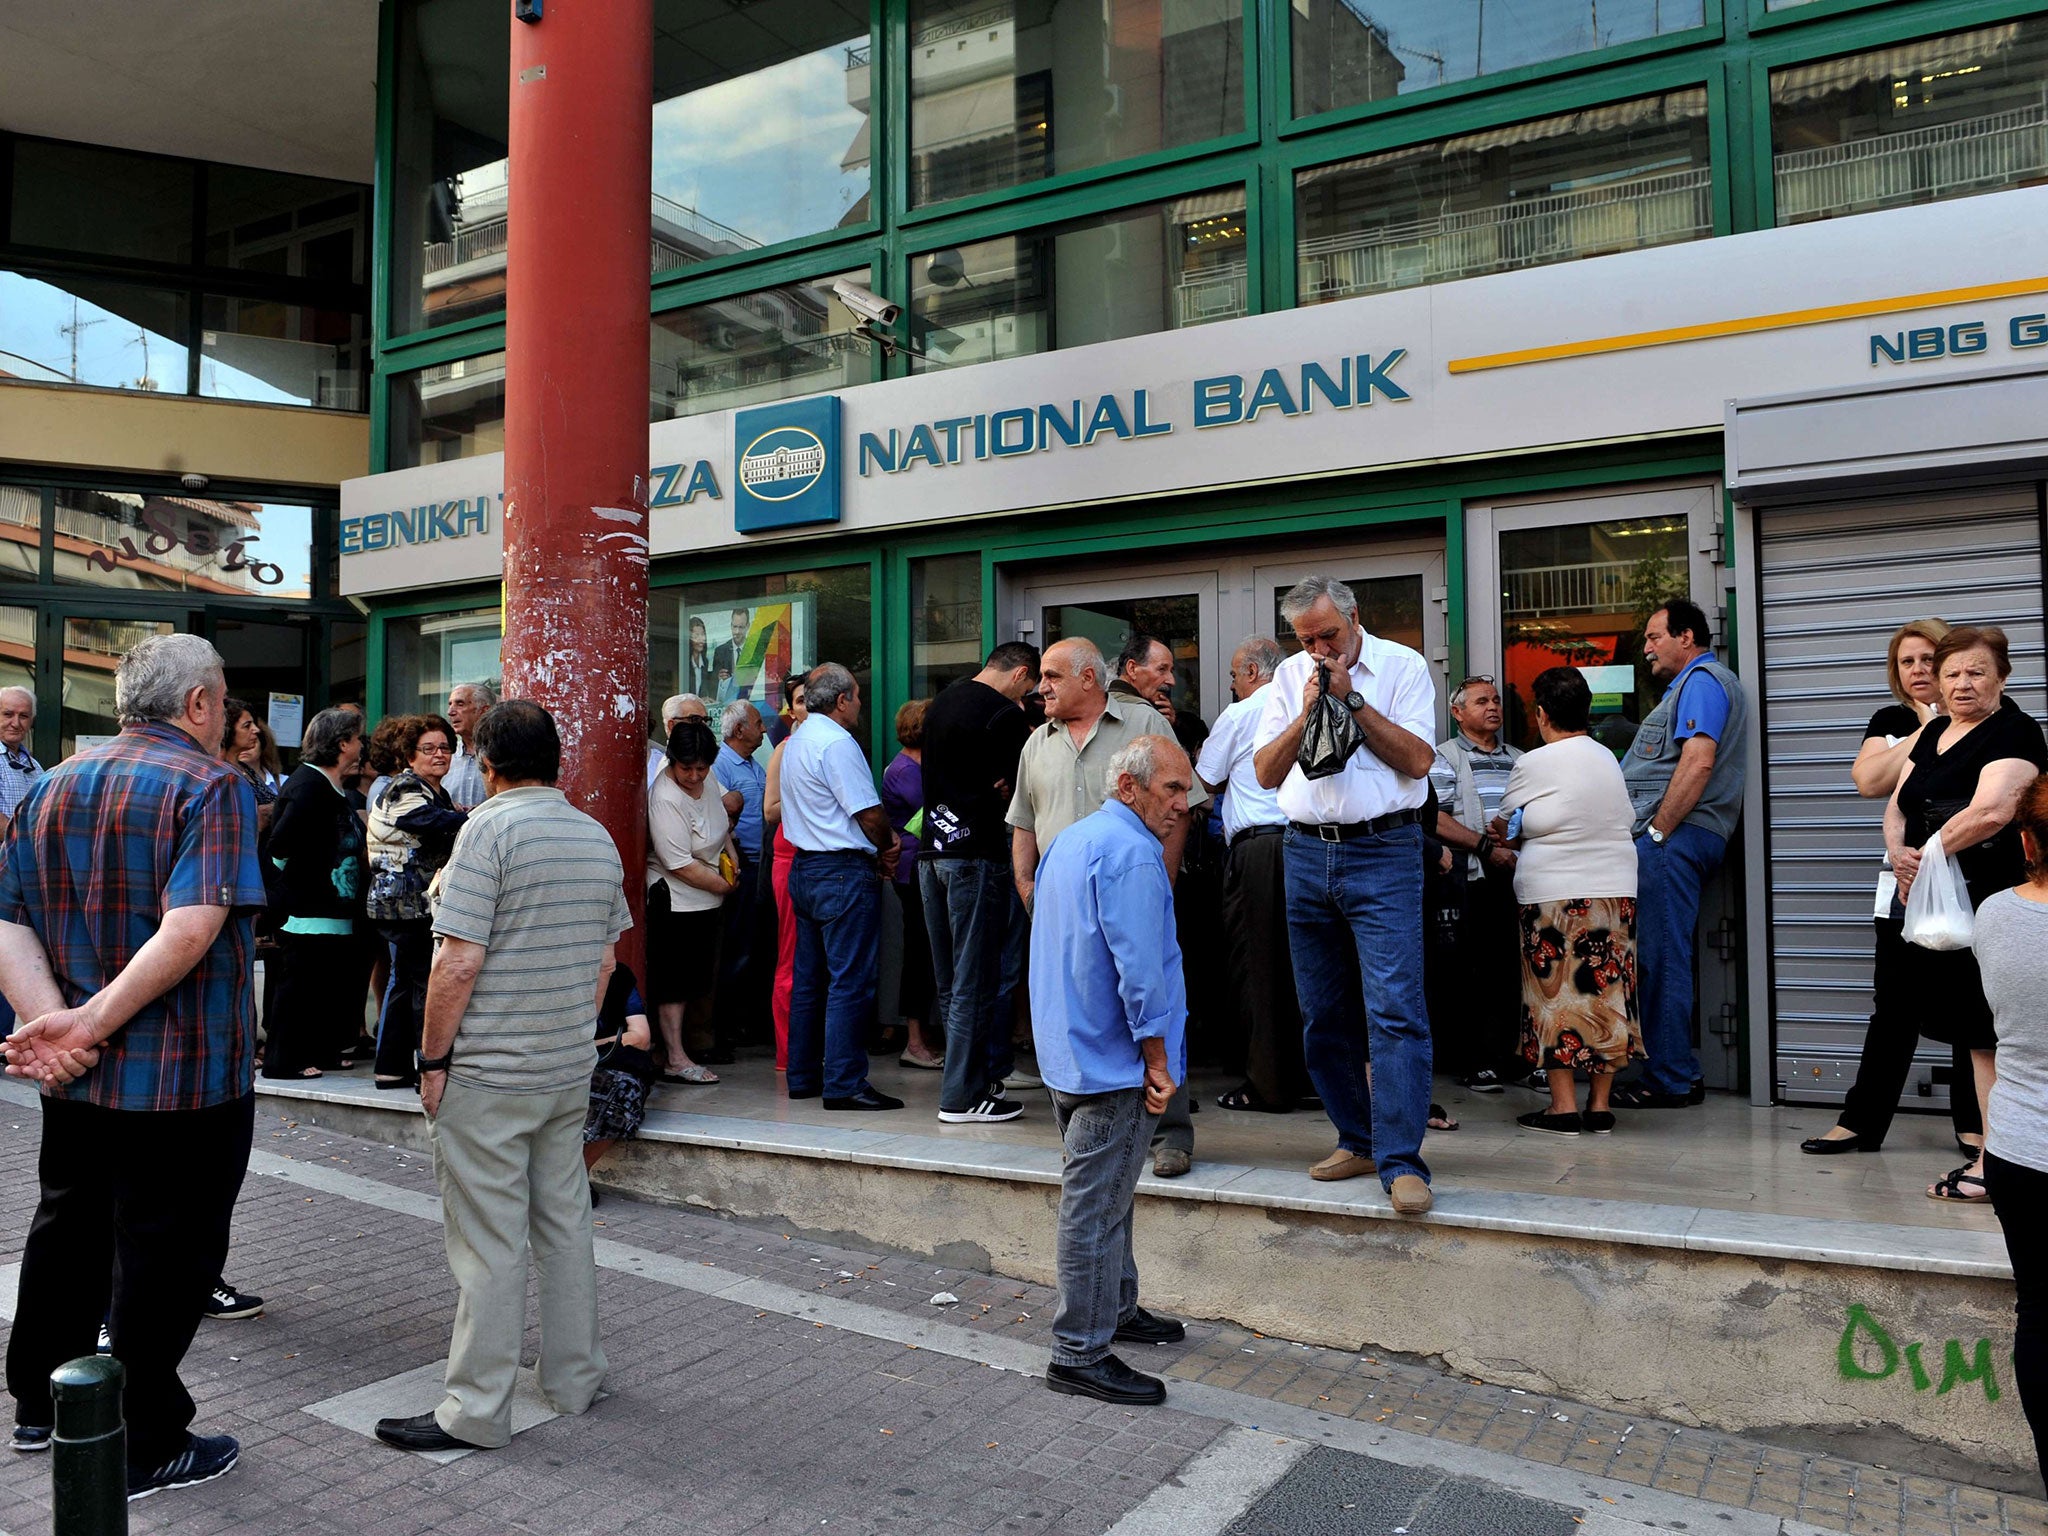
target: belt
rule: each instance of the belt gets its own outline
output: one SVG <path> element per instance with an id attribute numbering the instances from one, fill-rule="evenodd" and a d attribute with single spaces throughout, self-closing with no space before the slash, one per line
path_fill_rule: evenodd
<path id="1" fill-rule="evenodd" d="M 1287 830 L 1286 825 L 1276 824 L 1253 825 L 1242 829 L 1229 838 L 1229 846 L 1233 848 L 1247 839 L 1269 836 L 1279 836 Z"/>
<path id="2" fill-rule="evenodd" d="M 1342 842 L 1379 834 L 1406 825 L 1420 823 L 1421 809 L 1409 808 L 1388 813 L 1364 822 L 1340 824 L 1307 824 L 1296 822 L 1290 824 L 1293 830 L 1305 836 L 1328 842 Z"/>
<path id="3" fill-rule="evenodd" d="M 858 858 L 873 862 L 877 855 L 871 847 L 865 850 L 845 849 L 832 849 L 814 850 L 799 848 L 792 850 L 796 859 L 840 858 Z"/>

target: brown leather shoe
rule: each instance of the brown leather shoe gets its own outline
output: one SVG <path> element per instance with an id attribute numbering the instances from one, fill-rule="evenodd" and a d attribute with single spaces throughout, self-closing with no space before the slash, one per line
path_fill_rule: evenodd
<path id="1" fill-rule="evenodd" d="M 1317 1181 L 1338 1181 L 1376 1172 L 1375 1160 L 1341 1147 L 1310 1168 L 1310 1176 Z"/>
<path id="2" fill-rule="evenodd" d="M 1429 1185 L 1418 1176 L 1409 1174 L 1396 1176 L 1389 1190 L 1390 1199 L 1394 1210 L 1402 1214 L 1420 1214 L 1429 1211 L 1433 1204 L 1433 1196 Z"/>

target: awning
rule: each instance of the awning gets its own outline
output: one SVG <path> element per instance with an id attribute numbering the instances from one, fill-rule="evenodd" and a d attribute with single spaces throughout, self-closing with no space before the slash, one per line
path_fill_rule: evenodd
<path id="1" fill-rule="evenodd" d="M 1849 90 L 1872 81 L 1916 81 L 1922 76 L 2012 63 L 2011 52 L 2022 42 L 2023 24 L 2010 23 L 1945 36 L 1923 39 L 1878 51 L 1840 57 L 1771 72 L 1772 102 L 1780 104 L 1813 100 Z"/>
<path id="2" fill-rule="evenodd" d="M 912 102 L 912 149 L 921 154 L 988 139 L 1013 137 L 1018 130 L 1014 85 L 1008 75 Z"/>
<path id="3" fill-rule="evenodd" d="M 1605 133 L 1668 121 L 1681 122 L 1706 115 L 1706 95 L 1703 88 L 1690 88 L 1576 111 L 1359 157 L 1302 171 L 1298 179 L 1303 185 L 1362 166 L 1467 153 L 1563 137 Z"/>

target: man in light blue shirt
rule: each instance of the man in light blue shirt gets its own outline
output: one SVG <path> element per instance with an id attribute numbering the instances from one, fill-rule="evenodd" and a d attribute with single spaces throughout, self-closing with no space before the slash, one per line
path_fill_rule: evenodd
<path id="1" fill-rule="evenodd" d="M 1125 1405 L 1157 1404 L 1166 1398 L 1163 1381 L 1134 1371 L 1110 1351 L 1113 1341 L 1167 1343 L 1185 1336 L 1182 1324 L 1139 1307 L 1132 1225 L 1135 1193 L 1156 1120 L 1186 1075 L 1186 993 L 1163 846 L 1185 822 L 1195 775 L 1188 757 L 1170 737 L 1146 734 L 1117 751 L 1106 766 L 1108 801 L 1055 838 L 1036 872 L 1030 982 L 1038 1070 L 1050 1094 L 1066 1152 L 1057 1236 L 1058 1303 L 1049 1389 Z"/>
<path id="2" fill-rule="evenodd" d="M 795 851 L 788 885 L 798 933 L 789 1015 L 786 1089 L 791 1100 L 822 1096 L 826 1110 L 894 1110 L 904 1104 L 868 1084 L 864 1036 L 877 988 L 881 881 L 893 878 L 898 846 L 865 755 L 850 731 L 859 721 L 861 695 L 849 670 L 827 662 L 810 672 L 806 685 L 807 719 L 783 747 L 778 776 L 783 834 Z"/>

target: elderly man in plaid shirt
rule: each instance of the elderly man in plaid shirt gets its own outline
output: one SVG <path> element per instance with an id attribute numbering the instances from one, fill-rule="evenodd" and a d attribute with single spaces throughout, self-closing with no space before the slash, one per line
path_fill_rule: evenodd
<path id="1" fill-rule="evenodd" d="M 193 1436 L 194 1402 L 178 1377 L 211 1283 L 220 1271 L 253 1136 L 252 916 L 265 900 L 255 850 L 255 805 L 250 783 L 220 757 L 225 687 L 221 656 L 196 635 L 151 637 L 122 658 L 115 681 L 120 736 L 76 755 L 43 777 L 21 804 L 0 848 L 0 985 L 24 1022 L 5 1042 L 6 1071 L 43 1087 L 40 1202 L 23 1250 L 16 1318 L 5 1365 L 18 1420 L 10 1443 L 18 1452 L 47 1449 L 54 1424 L 48 1376 L 59 1363 L 92 1353 L 101 1318 L 109 1318 L 113 1355 L 125 1365 L 130 1499 L 209 1480 L 232 1469 L 240 1448 L 231 1436 Z"/>

